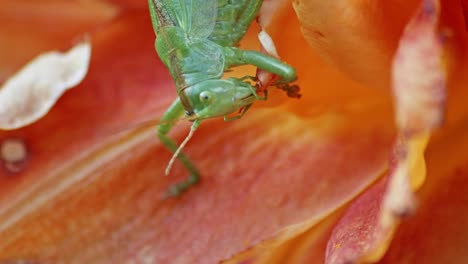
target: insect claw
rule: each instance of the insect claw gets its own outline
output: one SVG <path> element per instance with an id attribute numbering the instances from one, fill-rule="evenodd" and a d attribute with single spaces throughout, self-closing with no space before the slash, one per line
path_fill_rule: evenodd
<path id="1" fill-rule="evenodd" d="M 162 195 L 161 199 L 165 200 L 169 198 L 172 198 L 180 196 L 181 194 L 185 192 L 192 186 L 198 183 L 199 183 L 200 180 L 198 175 L 194 175 L 192 174 L 184 181 L 175 184 L 170 186 L 166 193 Z"/>

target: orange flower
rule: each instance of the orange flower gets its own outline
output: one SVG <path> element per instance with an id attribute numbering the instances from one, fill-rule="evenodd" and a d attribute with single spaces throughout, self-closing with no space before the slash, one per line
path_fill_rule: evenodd
<path id="1" fill-rule="evenodd" d="M 274 11 L 267 29 L 275 41 L 281 58 L 296 67 L 303 96 L 300 100 L 289 99 L 280 91 L 271 91 L 268 102 L 258 102 L 241 120 L 228 123 L 218 119 L 203 123 L 185 150 L 203 173 L 201 184 L 177 199 L 160 200 L 169 185 L 185 177 L 185 171 L 178 163 L 169 177 L 162 176 L 171 155 L 157 140 L 154 125 L 176 95 L 172 80 L 154 51 L 154 36 L 145 1 L 136 4 L 131 1 L 86 1 L 44 0 L 41 5 L 8 0 L 0 6 L 0 74 L 4 81 L 34 56 L 44 51 L 67 48 L 88 33 L 93 51 L 88 75 L 79 86 L 67 92 L 44 118 L 27 127 L 0 133 L 0 147 L 8 145 L 19 159 L 11 162 L 2 151 L 0 174 L 0 262 L 21 260 L 42 263 L 216 263 L 222 260 L 231 263 L 343 263 L 362 261 L 444 263 L 462 262 L 466 236 L 463 225 L 467 220 L 463 191 L 468 182 L 462 177 L 468 173 L 464 100 L 466 31 L 460 1 L 412 1 L 294 1 L 294 7 L 280 1 L 265 1 Z M 243 46 L 255 48 L 256 28 L 247 35 Z M 181 123 L 172 135 L 179 140 L 186 134 L 187 124 Z M 157 120 L 149 125 L 136 126 L 148 120 Z M 440 123 L 440 113 L 445 113 L 445 123 Z M 412 215 L 401 223 L 400 217 Z"/>

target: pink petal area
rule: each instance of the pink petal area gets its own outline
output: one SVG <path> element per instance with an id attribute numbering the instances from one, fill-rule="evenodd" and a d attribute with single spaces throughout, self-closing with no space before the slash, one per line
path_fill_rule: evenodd
<path id="1" fill-rule="evenodd" d="M 354 201 L 338 224 L 335 227 L 327 245 L 326 258 L 326 263 L 330 264 L 341 263 L 353 263 L 357 262 L 374 250 L 377 244 L 381 243 L 384 238 L 385 234 L 388 230 L 383 230 L 379 224 L 379 216 L 383 194 L 385 190 L 385 180 L 380 180 L 379 183 L 372 187 Z"/>
<path id="2" fill-rule="evenodd" d="M 423 156 L 427 141 L 427 137 L 414 138 L 409 142 L 404 142 L 397 141 L 394 147 L 395 152 L 392 159 L 389 175 L 382 179 L 354 201 L 345 214 L 334 229 L 327 246 L 326 264 L 342 263 L 353 263 L 359 261 L 376 262 L 384 255 L 391 241 L 396 228 L 402 218 L 413 213 L 415 206 L 413 196 L 413 191 L 421 187 L 425 176 L 425 165 Z"/>

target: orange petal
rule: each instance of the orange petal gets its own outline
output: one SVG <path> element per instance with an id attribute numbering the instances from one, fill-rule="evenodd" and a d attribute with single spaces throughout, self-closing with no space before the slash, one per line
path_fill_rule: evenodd
<path id="1" fill-rule="evenodd" d="M 461 0 L 461 3 L 464 17 L 465 21 L 465 27 L 468 31 L 468 1 L 466 0 Z"/>
<path id="2" fill-rule="evenodd" d="M 299 18 L 304 35 L 310 45 L 316 50 L 327 60 L 355 79 L 367 85 L 379 88 L 390 88 L 390 67 L 393 54 L 396 48 L 403 29 L 421 2 L 417 0 L 373 1 L 332 1 L 310 0 L 295 0 L 294 7 Z"/>
<path id="3" fill-rule="evenodd" d="M 171 155 L 158 141 L 153 128 L 140 129 L 109 138 L 102 136 L 114 129 L 160 115 L 175 96 L 175 89 L 167 71 L 157 59 L 153 46 L 154 37 L 146 12 L 134 12 L 104 28 L 92 38 L 96 56 L 92 58 L 90 73 L 80 86 L 66 94 L 45 118 L 25 129 L 2 134 L 1 138 L 20 138 L 27 144 L 28 156 L 20 173 L 2 172 L 0 188 L 0 259 L 29 259 L 58 262 L 124 262 L 128 261 L 209 263 L 221 260 L 273 236 L 278 235 L 275 239 L 279 244 L 305 231 L 355 196 L 384 171 L 394 133 L 387 105 L 362 105 L 343 110 L 322 111 L 318 114 L 289 112 L 288 106 L 257 109 L 238 122 L 226 123 L 220 120 L 208 121 L 201 126 L 186 150 L 203 172 L 203 183 L 178 199 L 160 201 L 160 196 L 170 184 L 185 177 L 187 172 L 177 163 L 171 177 L 163 177 L 164 168 Z M 173 134 L 180 140 L 181 129 Z M 314 83 L 303 81 L 311 88 Z M 319 67 L 320 61 L 310 61 Z"/>
<path id="4" fill-rule="evenodd" d="M 73 1 L 47 0 L 43 1 L 39 4 L 26 1 L 7 0 L 3 0 L 0 6 L 0 59 L 0 82 L 4 80 L 15 72 L 23 65 L 39 54 L 47 50 L 68 49 L 73 43 L 82 39 L 84 34 L 92 31 L 99 25 L 107 22 L 115 16 L 117 12 L 116 7 L 106 4 L 101 1 Z"/>
<path id="5" fill-rule="evenodd" d="M 42 175 L 42 188 L 32 194 L 27 187 L 22 188 L 23 204 L 10 196 L 8 207 L 12 209 L 1 215 L 4 222 L 2 236 L 5 240 L 0 245 L 5 253 L 2 257 L 35 256 L 39 259 L 45 258 L 43 251 L 60 261 L 77 260 L 84 262 L 104 258 L 112 260 L 137 260 L 148 259 L 161 262 L 191 260 L 194 264 L 218 261 L 274 235 L 278 230 L 286 229 L 278 241 L 282 241 L 303 231 L 355 195 L 384 169 L 389 140 L 376 133 L 377 129 L 372 126 L 355 134 L 347 132 L 352 123 L 342 123 L 334 118 L 326 117 L 315 122 L 300 122 L 296 117 L 279 110 L 258 110 L 243 121 L 227 125 L 221 121 L 202 127 L 187 150 L 204 173 L 202 184 L 179 200 L 162 202 L 158 199 L 170 183 L 185 176 L 185 170 L 175 167 L 175 177 L 163 178 L 163 172 L 170 155 L 156 140 L 141 142 L 141 137 L 126 139 L 117 146 L 110 146 L 72 164 L 73 174 Z M 51 195 L 56 196 L 42 204 L 36 202 Z M 43 228 L 50 225 L 56 231 L 51 233 Z M 44 183 L 47 176 L 56 178 Z M 127 251 L 123 251 L 121 243 L 125 243 Z M 273 119 L 283 126 L 267 121 Z M 152 136 L 151 130 L 142 136 Z M 105 162 L 112 153 L 113 160 Z M 237 154 L 242 145 L 242 156 Z M 23 214 L 20 221 L 13 221 Z M 33 241 L 28 234 L 35 234 Z M 211 157 L 216 152 L 216 161 Z M 85 172 L 93 168 L 95 172 Z"/>
<path id="6" fill-rule="evenodd" d="M 364 1 L 299 1 L 294 1 L 294 5 L 301 27 L 308 42 L 319 54 L 351 77 L 371 87 L 384 88 L 390 89 L 391 69 L 392 60 L 405 26 L 417 9 L 421 1 L 415 0 L 398 0 L 389 2 L 384 0 L 368 2 Z M 466 73 L 467 64 L 468 38 L 465 25 L 466 21 L 463 11 L 467 1 L 441 1 L 439 37 L 443 39 L 444 49 L 444 62 L 448 73 L 447 77 L 448 93 L 447 110 L 445 118 L 447 123 L 455 123 L 465 118 L 468 114 L 464 97 L 465 85 L 468 81 Z M 281 30 L 287 35 L 284 28 L 291 28 L 286 24 Z M 313 73 L 316 69 L 311 69 Z M 287 37 L 283 40 L 288 41 Z"/>
<path id="7" fill-rule="evenodd" d="M 334 226 L 338 219 L 343 213 L 341 209 L 328 216 L 322 221 L 309 229 L 304 233 L 296 236 L 287 241 L 283 241 L 283 243 L 277 243 L 273 248 L 271 245 L 273 241 L 265 241 L 252 249 L 243 252 L 230 261 L 222 262 L 227 264 L 242 263 L 269 264 L 282 263 L 304 264 L 313 263 L 324 263 L 325 259 L 325 252 L 327 243 Z"/>
<path id="8" fill-rule="evenodd" d="M 444 48 L 444 62 L 447 73 L 447 83 L 448 87 L 447 92 L 448 96 L 446 105 L 447 109 L 445 115 L 444 126 L 451 126 L 464 121 L 468 116 L 468 109 L 466 106 L 466 85 L 468 82 L 468 75 L 465 74 L 468 68 L 468 34 L 466 34 L 464 13 L 461 7 L 462 1 L 440 1 L 441 6 L 440 31 L 440 36 L 443 40 Z"/>
<path id="9" fill-rule="evenodd" d="M 297 83 L 301 88 L 301 100 L 290 100 L 276 88 L 270 91 L 271 96 L 266 104 L 256 102 L 256 106 L 264 106 L 271 107 L 280 104 L 288 104 L 288 110 L 304 117 L 312 117 L 327 112 L 343 112 L 347 113 L 364 111 L 368 108 L 378 107 L 379 111 L 368 111 L 369 118 L 382 118 L 382 114 L 391 116 L 391 96 L 389 92 L 381 89 L 370 89 L 362 84 L 356 82 L 324 61 L 315 50 L 311 49 L 304 38 L 301 28 L 300 20 L 298 21 L 291 5 L 287 3 L 282 9 L 277 10 L 267 29 L 274 41 L 281 59 L 296 68 L 298 79 Z M 388 120 L 386 127 L 393 126 L 392 120 Z M 254 46 L 252 48 L 259 49 Z"/>
<path id="10" fill-rule="evenodd" d="M 125 0 L 108 0 L 105 2 L 111 3 L 116 6 L 117 6 L 122 9 L 130 9 L 135 10 L 139 9 L 142 10 L 146 10 L 148 9 L 148 5 L 147 1 L 143 1 Z"/>
<path id="11" fill-rule="evenodd" d="M 161 113 L 173 96 L 172 82 L 161 62 L 156 59 L 153 43 L 153 35 L 135 34 L 132 42 L 126 41 L 128 32 L 132 32 L 132 27 L 141 27 L 147 23 L 146 18 L 138 14 L 119 20 L 92 38 L 95 55 L 91 60 L 90 73 L 81 84 L 66 94 L 51 111 L 39 122 L 22 129 L 1 133 L 1 139 L 19 139 L 25 142 L 29 156 L 22 172 L 17 174 L 13 174 L 14 178 L 0 177 L 0 191 L 2 199 L 10 200 L 17 195 L 19 190 L 26 190 L 42 180 L 47 181 L 61 170 L 92 152 L 107 140 L 108 135 L 113 135 L 120 130 L 130 128 L 137 124 L 154 118 L 155 113 Z M 9 175 L 9 171 L 2 167 L 2 173 Z M 3 203 L 4 207 L 9 204 Z M 150 29 L 149 24 L 146 29 Z"/>

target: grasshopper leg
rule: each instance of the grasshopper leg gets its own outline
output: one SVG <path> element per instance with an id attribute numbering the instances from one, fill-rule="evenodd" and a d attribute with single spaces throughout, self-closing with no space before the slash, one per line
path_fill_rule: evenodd
<path id="1" fill-rule="evenodd" d="M 229 67 L 249 64 L 255 66 L 268 72 L 270 72 L 281 77 L 280 83 L 289 83 L 297 80 L 296 71 L 293 67 L 280 60 L 270 56 L 256 51 L 248 50 L 243 50 L 234 47 L 224 48 L 224 52 L 226 59 L 226 66 Z"/>
<path id="2" fill-rule="evenodd" d="M 184 110 L 181 104 L 179 99 L 176 99 L 163 116 L 157 128 L 158 136 L 163 145 L 168 149 L 174 154 L 178 147 L 176 143 L 167 136 L 167 135 L 171 129 L 180 117 L 184 114 Z M 181 152 L 177 157 L 179 161 L 183 164 L 190 174 L 188 178 L 181 182 L 172 185 L 164 196 L 164 198 L 173 197 L 177 196 L 186 191 L 191 187 L 199 182 L 200 178 L 199 172 L 192 162 L 185 154 Z"/>
<path id="3" fill-rule="evenodd" d="M 251 106 L 253 104 L 250 104 L 246 106 L 240 111 L 242 112 L 237 115 L 231 117 L 227 116 L 224 116 L 224 121 L 226 122 L 230 122 L 236 120 L 237 120 L 243 117 L 243 116 L 248 110 Z"/>

